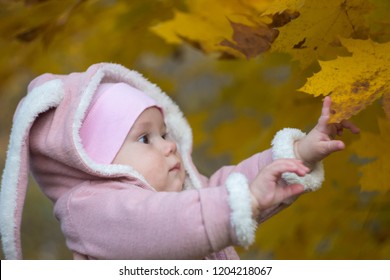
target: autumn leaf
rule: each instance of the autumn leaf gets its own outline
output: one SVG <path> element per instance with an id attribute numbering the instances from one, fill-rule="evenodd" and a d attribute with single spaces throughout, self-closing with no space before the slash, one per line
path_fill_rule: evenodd
<path id="1" fill-rule="evenodd" d="M 254 57 L 268 50 L 278 35 L 277 28 L 283 26 L 299 16 L 298 11 L 288 10 L 279 10 L 272 9 L 273 14 L 264 14 L 272 5 L 272 1 L 265 0 L 261 1 L 253 1 L 249 0 L 241 1 L 230 1 L 218 0 L 212 1 L 197 0 L 193 1 L 187 1 L 189 12 L 184 12 L 176 11 L 173 19 L 156 25 L 152 29 L 155 33 L 162 37 L 169 43 L 178 44 L 186 42 L 206 53 L 219 53 L 221 57 L 244 57 L 249 58 Z"/>
<path id="2" fill-rule="evenodd" d="M 230 21 L 230 23 L 234 31 L 233 38 L 235 44 L 225 38 L 219 45 L 230 47 L 244 54 L 247 59 L 254 57 L 267 50 L 271 47 L 271 45 L 278 35 L 280 33 L 275 29 L 270 28 L 264 24 L 260 24 L 255 27 L 248 26 L 243 24 L 237 23 Z"/>
<path id="3" fill-rule="evenodd" d="M 390 64 L 390 43 L 379 44 L 369 40 L 341 39 L 342 44 L 346 46 L 349 51 L 352 52 L 352 56 L 346 57 L 338 57 L 337 59 L 329 61 L 320 61 L 321 71 L 316 74 L 308 80 L 301 90 L 315 96 L 324 95 L 332 95 L 332 109 L 334 113 L 331 118 L 330 122 L 338 122 L 344 119 L 347 119 L 359 112 L 386 93 L 390 92 L 390 73 L 388 67 Z"/>
<path id="4" fill-rule="evenodd" d="M 207 54 L 214 53 L 220 53 L 222 58 L 241 57 L 252 58 L 269 49 L 273 52 L 283 52 L 291 54 L 293 58 L 301 63 L 302 70 L 316 64 L 317 59 L 326 60 L 335 58 L 339 55 L 345 55 L 346 51 L 339 42 L 338 37 L 361 39 L 373 38 L 382 42 L 390 36 L 388 27 L 387 4 L 382 0 L 331 0 L 327 1 L 305 0 L 295 0 L 229 1 L 218 0 L 214 1 L 196 0 L 187 2 L 187 10 L 183 12 L 176 11 L 173 19 L 153 26 L 153 31 L 169 43 L 178 44 L 185 42 Z"/>
<path id="5" fill-rule="evenodd" d="M 272 51 L 286 52 L 292 55 L 293 59 L 299 61 L 304 69 L 311 65 L 318 59 L 334 59 L 338 54 L 346 52 L 338 42 L 338 37 L 351 38 L 367 38 L 368 34 L 365 16 L 370 10 L 370 5 L 369 1 L 363 0 L 330 0 L 326 1 L 306 0 L 302 6 L 298 9 L 300 17 L 279 29 L 280 35 L 274 43 L 272 47 Z"/>
<path id="6" fill-rule="evenodd" d="M 305 0 L 287 0 L 289 1 L 283 0 L 273 0 L 264 12 L 263 14 L 266 15 L 277 14 L 287 10 L 292 11 L 300 10 L 304 5 L 305 4 Z"/>
<path id="7" fill-rule="evenodd" d="M 270 49 L 272 44 L 279 34 L 279 31 L 275 28 L 283 26 L 299 16 L 298 12 L 283 11 L 282 13 L 277 13 L 271 16 L 271 22 L 267 24 L 260 22 L 253 26 L 237 23 L 229 20 L 231 26 L 234 32 L 232 38 L 235 43 L 225 39 L 220 43 L 220 45 L 229 47 L 234 49 L 245 55 L 247 59 L 258 56 L 260 54 Z"/>

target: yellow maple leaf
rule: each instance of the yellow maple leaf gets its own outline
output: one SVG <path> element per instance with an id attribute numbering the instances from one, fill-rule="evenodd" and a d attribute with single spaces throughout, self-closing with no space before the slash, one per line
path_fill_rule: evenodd
<path id="1" fill-rule="evenodd" d="M 324 95 L 332 95 L 332 109 L 335 111 L 331 118 L 330 122 L 338 122 L 344 119 L 347 119 L 356 114 L 384 94 L 390 91 L 390 72 L 388 68 L 390 64 L 390 43 L 379 44 L 369 40 L 341 39 L 341 42 L 352 52 L 352 56 L 346 57 L 338 57 L 337 59 L 329 61 L 320 61 L 322 70 L 310 78 L 301 90 L 315 96 Z"/>
<path id="2" fill-rule="evenodd" d="M 364 16 L 371 10 L 368 1 L 364 0 L 329 0 L 325 1 L 311 0 L 306 0 L 300 9 L 299 7 L 300 17 L 288 24 L 280 28 L 280 35 L 271 47 L 273 51 L 287 52 L 292 55 L 294 59 L 299 61 L 304 69 L 309 66 L 318 59 L 326 59 L 333 58 L 339 53 L 345 52 L 340 46 L 337 40 L 338 37 L 350 38 L 352 35 L 356 38 L 366 37 L 367 29 Z"/>
<path id="3" fill-rule="evenodd" d="M 304 6 L 305 0 L 288 0 L 290 1 L 282 0 L 274 0 L 264 12 L 263 14 L 265 15 L 272 14 L 276 14 L 286 10 L 292 10 L 290 11 L 297 10 L 298 10 Z"/>
<path id="4" fill-rule="evenodd" d="M 285 6 L 278 5 L 272 7 L 273 1 L 267 0 L 232 0 L 228 1 L 224 0 L 216 0 L 212 1 L 200 0 L 196 0 L 187 2 L 188 12 L 175 11 L 174 18 L 168 21 L 157 24 L 151 30 L 164 39 L 169 43 L 178 44 L 186 42 L 206 53 L 220 53 L 222 57 L 243 57 L 250 58 L 268 50 L 278 35 L 276 28 L 283 26 L 300 15 L 295 10 L 287 10 Z M 266 10 L 274 12 L 272 14 L 263 14 Z M 297 0 L 290 0 L 294 3 Z M 281 10 L 276 10 L 280 7 Z"/>
<path id="5" fill-rule="evenodd" d="M 359 168 L 362 173 L 362 175 L 360 179 L 361 189 L 365 191 L 380 191 L 384 192 L 390 190 L 390 145 L 389 147 L 390 139 L 390 122 L 383 118 L 378 119 L 379 132 L 378 134 L 371 132 L 363 132 L 360 140 L 353 143 L 350 147 L 359 157 L 364 158 L 370 161 Z"/>

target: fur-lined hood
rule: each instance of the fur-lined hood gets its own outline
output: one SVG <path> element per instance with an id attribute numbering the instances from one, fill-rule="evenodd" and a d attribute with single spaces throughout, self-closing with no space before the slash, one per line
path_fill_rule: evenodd
<path id="1" fill-rule="evenodd" d="M 14 118 L 6 164 L 3 175 L 0 201 L 1 205 L 1 232 L 5 256 L 10 259 L 21 258 L 20 231 L 21 219 L 27 184 L 30 160 L 33 175 L 45 194 L 55 203 L 62 195 L 85 180 L 95 180 L 105 178 L 114 178 L 127 177 L 147 187 L 151 188 L 141 175 L 130 167 L 122 165 L 108 165 L 98 164 L 89 158 L 81 143 L 79 131 L 84 118 L 94 94 L 101 83 L 108 83 L 123 82 L 142 91 L 157 101 L 158 105 L 163 109 L 167 132 L 177 144 L 182 157 L 187 176 L 184 188 L 201 188 L 201 183 L 198 172 L 193 165 L 191 158 L 192 140 L 192 132 L 180 109 L 172 100 L 155 85 L 151 83 L 138 73 L 117 64 L 102 63 L 93 65 L 85 72 L 62 75 L 45 74 L 38 77 L 29 84 L 27 96 L 20 102 Z"/>

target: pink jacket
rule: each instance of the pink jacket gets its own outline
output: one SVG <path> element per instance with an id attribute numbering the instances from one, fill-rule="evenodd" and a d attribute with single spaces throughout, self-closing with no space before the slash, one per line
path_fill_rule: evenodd
<path id="1" fill-rule="evenodd" d="M 250 158 L 235 166 L 223 167 L 208 179 L 199 174 L 191 160 L 192 138 L 191 129 L 176 104 L 156 86 L 137 73 L 116 64 L 102 63 L 91 66 L 86 72 L 67 75 L 44 74 L 30 83 L 27 95 L 20 104 L 14 118 L 6 164 L 4 171 L 0 196 L 0 225 L 4 253 L 7 259 L 21 259 L 20 229 L 21 217 L 27 185 L 29 167 L 45 195 L 54 202 L 54 212 L 61 225 L 68 247 L 78 259 L 238 259 L 237 254 L 231 246 L 247 246 L 253 243 L 257 225 L 279 211 L 293 201 L 288 201 L 265 211 L 255 219 L 252 215 L 248 184 L 263 166 L 280 157 L 293 157 L 291 145 L 296 137 L 301 137 L 300 132 L 285 130 L 275 137 L 273 148 Z M 130 166 L 97 164 L 88 157 L 81 144 L 79 130 L 84 117 L 97 86 L 103 82 L 124 82 L 143 91 L 156 100 L 163 109 L 168 132 L 176 142 L 181 153 L 187 176 L 184 192 L 157 192 Z M 322 166 L 309 178 L 304 179 L 308 189 L 319 188 L 323 179 Z M 288 182 L 301 179 L 285 177 Z"/>

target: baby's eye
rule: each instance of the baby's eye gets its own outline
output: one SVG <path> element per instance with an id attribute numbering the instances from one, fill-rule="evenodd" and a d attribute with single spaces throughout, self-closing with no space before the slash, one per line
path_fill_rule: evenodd
<path id="1" fill-rule="evenodd" d="M 149 144 L 150 143 L 148 135 L 145 135 L 141 136 L 138 140 L 138 142 L 145 144 Z"/>
<path id="2" fill-rule="evenodd" d="M 160 136 L 165 140 L 168 138 L 168 134 L 166 133 L 164 133 Z"/>

